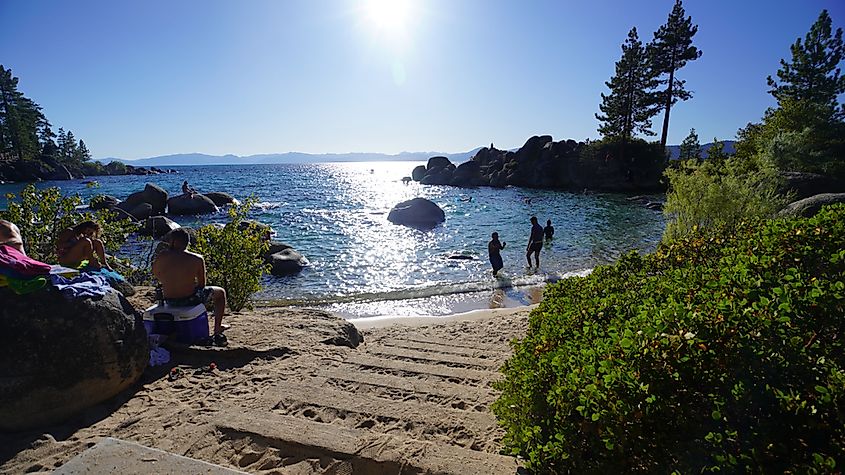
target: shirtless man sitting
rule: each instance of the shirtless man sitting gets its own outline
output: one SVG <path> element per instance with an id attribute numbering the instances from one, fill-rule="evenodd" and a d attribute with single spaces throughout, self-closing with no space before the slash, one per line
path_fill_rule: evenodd
<path id="1" fill-rule="evenodd" d="M 19 228 L 12 222 L 5 220 L 0 220 L 0 245 L 7 245 L 17 250 L 26 256 L 23 245 L 22 237 Z"/>
<path id="2" fill-rule="evenodd" d="M 163 297 L 166 303 L 176 306 L 191 306 L 205 303 L 211 297 L 214 308 L 214 328 L 213 341 L 215 345 L 224 346 L 227 342 L 223 332 L 222 320 L 226 304 L 226 294 L 224 289 L 219 287 L 206 285 L 206 268 L 204 259 L 201 255 L 187 251 L 189 240 L 188 234 L 184 229 L 178 228 L 169 233 L 168 240 L 169 248 L 159 252 L 153 263 L 152 268 L 153 273 L 161 284 Z"/>

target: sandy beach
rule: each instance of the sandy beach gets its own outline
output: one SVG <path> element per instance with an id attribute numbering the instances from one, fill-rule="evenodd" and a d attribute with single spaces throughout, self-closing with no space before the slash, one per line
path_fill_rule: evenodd
<path id="1" fill-rule="evenodd" d="M 148 369 L 135 388 L 89 410 L 62 425 L 21 433 L 0 435 L 0 473 L 49 472 L 108 436 L 252 473 L 304 474 L 397 473 L 514 473 L 518 467 L 516 459 L 499 454 L 501 433 L 489 408 L 497 396 L 490 383 L 499 377 L 498 368 L 510 354 L 509 341 L 524 334 L 531 306 L 477 311 L 440 318 L 371 319 L 353 322 L 364 339 L 356 349 L 344 345 L 357 335 L 348 322 L 321 310 L 265 308 L 228 316 L 230 345 L 226 349 L 193 347 L 174 350 L 170 364 Z M 149 304 L 150 292 L 144 289 L 132 301 L 138 309 Z M 181 376 L 172 381 L 167 377 L 174 366 Z M 207 369 L 213 361 L 217 369 Z"/>

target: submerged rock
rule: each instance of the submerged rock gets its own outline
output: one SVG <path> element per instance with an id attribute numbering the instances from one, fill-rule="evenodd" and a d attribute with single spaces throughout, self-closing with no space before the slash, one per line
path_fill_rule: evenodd
<path id="1" fill-rule="evenodd" d="M 142 323 L 124 297 L 113 290 L 100 299 L 67 299 L 58 292 L 48 289 L 21 296 L 14 294 L 6 288 L 0 288 L 0 323 L 9 337 L 0 349 L 0 430 L 15 431 L 58 423 L 121 392 L 138 380 L 147 364 L 149 353 L 146 333 Z"/>
<path id="2" fill-rule="evenodd" d="M 438 205 L 424 198 L 413 198 L 413 199 L 399 203 L 392 209 L 388 215 L 388 220 L 393 223 L 421 229 L 432 228 L 438 224 L 445 221 L 445 213 Z"/>
<path id="3" fill-rule="evenodd" d="M 275 276 L 283 276 L 296 274 L 309 265 L 309 261 L 293 247 L 284 243 L 274 241 L 270 243 L 270 247 L 263 257 L 266 263 L 271 266 L 271 274 Z"/>
<path id="4" fill-rule="evenodd" d="M 147 236 L 151 236 L 155 239 L 159 239 L 161 238 L 171 231 L 180 227 L 179 224 L 163 216 L 153 216 L 153 217 L 146 218 L 138 231 L 139 234 Z"/>
<path id="5" fill-rule="evenodd" d="M 221 207 L 227 205 L 240 203 L 233 196 L 227 193 L 221 192 L 211 192 L 209 193 L 205 193 L 204 196 L 208 197 L 216 206 Z"/>
<path id="6" fill-rule="evenodd" d="M 212 200 L 201 194 L 197 193 L 195 194 L 183 194 L 171 198 L 167 201 L 168 213 L 174 215 L 194 215 L 212 213 L 219 210 Z"/>

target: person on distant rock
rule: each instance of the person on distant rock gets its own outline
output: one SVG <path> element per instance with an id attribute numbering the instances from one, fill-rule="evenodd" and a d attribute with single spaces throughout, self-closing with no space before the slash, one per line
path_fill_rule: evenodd
<path id="1" fill-rule="evenodd" d="M 111 270 L 107 263 L 104 245 L 100 238 L 101 228 L 99 224 L 93 221 L 85 221 L 71 228 L 67 228 L 60 233 L 56 242 L 56 254 L 61 265 L 73 268 L 79 268 L 87 261 L 86 268 L 94 270 L 103 268 Z"/>
<path id="2" fill-rule="evenodd" d="M 184 179 L 182 186 L 182 190 L 183 194 L 187 194 L 192 196 L 197 193 L 196 189 L 189 185 L 188 181 Z"/>
<path id="3" fill-rule="evenodd" d="M 499 241 L 499 236 L 497 232 L 493 232 L 491 236 L 491 240 L 488 244 L 489 259 L 493 269 L 492 273 L 495 278 L 499 270 L 503 269 L 503 260 L 500 253 L 505 247 L 506 243 Z"/>
<path id="4" fill-rule="evenodd" d="M 550 220 L 547 220 L 547 223 L 543 230 L 544 232 L 545 239 L 549 240 L 553 238 L 554 232 L 554 228 L 552 225 Z"/>
<path id="5" fill-rule="evenodd" d="M 539 268 L 539 255 L 542 248 L 544 235 L 543 227 L 539 224 L 536 216 L 532 216 L 530 219 L 532 226 L 526 252 L 526 256 L 529 269 L 531 266 L 531 255 L 533 252 L 535 259 L 536 267 Z"/>
<path id="6" fill-rule="evenodd" d="M 0 245 L 6 245 L 11 247 L 26 255 L 21 234 L 19 228 L 12 222 L 5 220 L 0 220 Z"/>
<path id="7" fill-rule="evenodd" d="M 169 233 L 167 239 L 168 248 L 163 250 L 157 254 L 152 266 L 152 272 L 161 284 L 162 295 L 165 302 L 170 305 L 177 306 L 193 306 L 205 303 L 210 297 L 214 307 L 214 327 L 212 339 L 213 344 L 224 347 L 227 343 L 222 322 L 226 304 L 226 293 L 224 289 L 219 287 L 206 285 L 206 268 L 203 256 L 187 251 L 189 236 L 186 230 L 178 228 Z"/>

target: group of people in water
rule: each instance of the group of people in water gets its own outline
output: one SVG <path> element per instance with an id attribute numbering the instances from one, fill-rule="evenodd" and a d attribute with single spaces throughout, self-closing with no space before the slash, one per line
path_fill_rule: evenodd
<path id="1" fill-rule="evenodd" d="M 548 219 L 545 228 L 539 224 L 537 216 L 533 216 L 529 219 L 532 225 L 526 250 L 526 257 L 529 269 L 531 266 L 531 257 L 533 253 L 536 268 L 539 269 L 540 264 L 539 257 L 544 241 L 552 239 L 554 235 L 554 228 Z M 488 244 L 488 250 L 489 258 L 493 271 L 493 275 L 495 278 L 503 267 L 503 260 L 501 254 L 501 250 L 505 249 L 506 243 L 499 240 L 499 236 L 497 232 L 493 232 L 491 236 L 491 240 Z"/>

